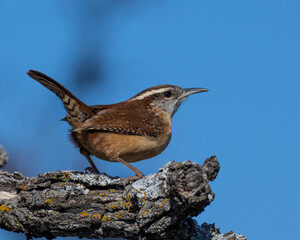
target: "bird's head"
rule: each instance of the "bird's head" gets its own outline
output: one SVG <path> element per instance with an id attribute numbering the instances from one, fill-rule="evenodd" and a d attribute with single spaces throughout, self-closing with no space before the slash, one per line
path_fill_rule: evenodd
<path id="1" fill-rule="evenodd" d="M 175 113 L 183 101 L 189 96 L 193 94 L 204 92 L 208 92 L 208 89 L 202 88 L 182 88 L 178 86 L 172 85 L 160 85 L 153 87 L 149 88 L 139 93 L 130 99 L 128 101 L 144 101 L 151 105 L 156 107 L 162 110 L 167 113 L 172 117 Z"/>

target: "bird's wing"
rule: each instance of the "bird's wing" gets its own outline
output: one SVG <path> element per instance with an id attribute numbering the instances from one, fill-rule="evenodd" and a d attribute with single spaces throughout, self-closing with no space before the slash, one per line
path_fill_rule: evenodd
<path id="1" fill-rule="evenodd" d="M 93 131 L 110 132 L 124 134 L 146 136 L 155 137 L 161 133 L 162 129 L 162 125 L 159 117 L 151 111 L 146 109 L 142 109 L 137 107 L 138 108 L 122 109 L 114 109 L 116 108 L 100 110 L 93 116 L 85 121 L 81 127 L 75 129 L 74 131 Z"/>

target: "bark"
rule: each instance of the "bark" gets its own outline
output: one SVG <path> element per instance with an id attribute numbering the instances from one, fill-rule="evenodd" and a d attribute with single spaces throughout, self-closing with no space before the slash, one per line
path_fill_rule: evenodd
<path id="1" fill-rule="evenodd" d="M 60 236 L 76 236 L 80 238 L 91 238 L 108 237 L 145 240 L 150 239 L 201 239 L 205 240 L 212 239 L 247 239 L 232 232 L 222 235 L 214 225 L 205 223 L 200 226 L 190 217 L 199 215 L 213 200 L 215 195 L 212 191 L 208 183 L 216 178 L 220 167 L 217 157 L 213 156 L 205 160 L 203 166 L 187 161 L 183 163 L 171 162 L 165 165 L 156 173 L 131 183 L 124 187 L 124 179 L 111 177 L 105 174 L 88 174 L 72 171 L 61 171 L 45 173 L 32 178 L 26 177 L 18 173 L 0 172 L 0 227 L 10 231 L 26 233 L 27 238 L 38 237 L 45 237 L 50 239 Z"/>

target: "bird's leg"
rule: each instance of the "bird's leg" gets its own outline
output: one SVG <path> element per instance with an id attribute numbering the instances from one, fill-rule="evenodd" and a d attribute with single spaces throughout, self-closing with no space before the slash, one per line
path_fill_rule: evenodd
<path id="1" fill-rule="evenodd" d="M 88 167 L 85 169 L 85 173 L 88 169 L 89 170 L 93 173 L 95 173 L 100 174 L 100 173 L 93 161 L 90 156 L 90 153 L 88 152 L 84 149 L 80 149 L 80 153 L 85 156 L 91 165 L 93 167 Z"/>
<path id="2" fill-rule="evenodd" d="M 125 186 L 131 181 L 137 180 L 143 178 L 145 176 L 141 171 L 134 167 L 133 166 L 122 159 L 118 157 L 118 158 L 114 159 L 117 161 L 123 164 L 132 170 L 136 175 L 137 176 L 127 177 L 125 180 L 124 186 L 125 184 Z"/>

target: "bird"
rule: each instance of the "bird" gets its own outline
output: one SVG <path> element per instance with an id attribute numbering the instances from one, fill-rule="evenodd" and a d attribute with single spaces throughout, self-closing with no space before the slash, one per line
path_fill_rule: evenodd
<path id="1" fill-rule="evenodd" d="M 127 182 L 139 179 L 145 177 L 141 171 L 130 164 L 131 163 L 155 157 L 166 149 L 171 139 L 172 133 L 171 120 L 174 115 L 184 100 L 189 96 L 197 93 L 208 92 L 207 88 L 184 88 L 177 86 L 168 84 L 155 86 L 144 90 L 125 101 L 117 103 L 105 105 L 93 105 L 89 106 L 81 101 L 62 85 L 48 76 L 38 71 L 30 70 L 26 73 L 32 78 L 57 95 L 62 102 L 67 113 L 65 118 L 60 120 L 68 122 L 71 127 L 70 133 L 71 139 L 82 155 L 86 157 L 92 167 L 85 168 L 94 173 L 100 173 L 91 157 L 94 156 L 100 159 L 112 162 L 119 162 L 125 165 L 135 173 L 135 176 L 127 177 Z"/>

